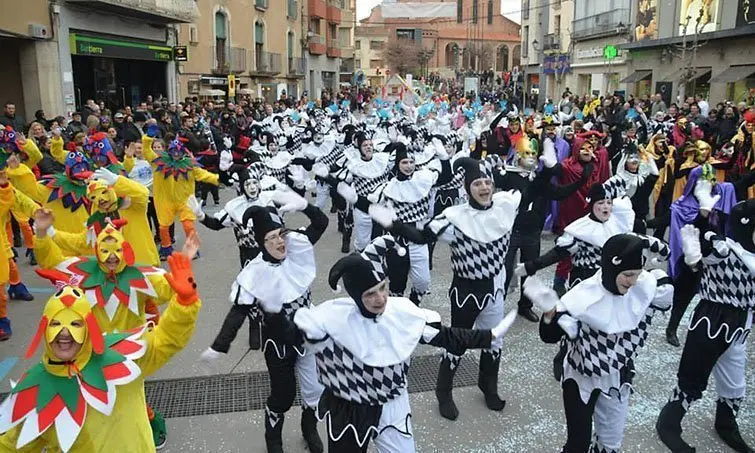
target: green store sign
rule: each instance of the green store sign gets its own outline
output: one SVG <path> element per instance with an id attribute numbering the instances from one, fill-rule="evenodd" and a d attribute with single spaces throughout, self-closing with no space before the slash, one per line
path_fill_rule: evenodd
<path id="1" fill-rule="evenodd" d="M 153 44 L 142 42 L 126 41 L 94 37 L 71 33 L 70 36 L 70 47 L 72 55 L 95 56 L 101 57 L 169 62 L 173 60 L 173 48 L 157 43 Z"/>

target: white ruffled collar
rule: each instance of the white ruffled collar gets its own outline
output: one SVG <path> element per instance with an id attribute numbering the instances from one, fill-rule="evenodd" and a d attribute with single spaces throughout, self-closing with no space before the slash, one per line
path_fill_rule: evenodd
<path id="1" fill-rule="evenodd" d="M 429 194 L 438 177 L 437 172 L 429 170 L 416 170 L 411 178 L 401 181 L 396 178 L 390 180 L 386 185 L 383 191 L 383 195 L 391 201 L 406 203 L 412 203 L 417 202 L 429 196 Z"/>
<path id="2" fill-rule="evenodd" d="M 235 223 L 243 226 L 243 216 L 247 209 L 252 206 L 268 206 L 272 204 L 272 195 L 271 191 L 268 191 L 260 193 L 257 199 L 250 201 L 245 195 L 238 196 L 228 201 L 223 209 Z"/>
<path id="3" fill-rule="evenodd" d="M 580 240 L 588 243 L 594 246 L 602 248 L 606 241 L 613 236 L 619 234 L 626 233 L 632 230 L 634 221 L 635 214 L 631 207 L 631 201 L 626 197 L 619 199 L 614 199 L 613 210 L 609 219 L 605 222 L 599 222 L 592 219 L 589 214 L 582 217 L 569 224 L 563 231 Z"/>
<path id="4" fill-rule="evenodd" d="M 478 242 L 489 243 L 499 239 L 511 231 L 515 220 L 521 198 L 521 193 L 517 191 L 509 191 L 505 192 L 499 192 L 493 195 L 493 205 L 490 209 L 484 210 L 475 209 L 467 203 L 449 207 L 444 210 L 443 216 L 466 236 Z"/>
<path id="5" fill-rule="evenodd" d="M 335 142 L 331 140 L 326 139 L 321 145 L 317 145 L 313 143 L 306 145 L 302 150 L 304 157 L 311 159 L 317 159 L 326 156 L 331 153 L 335 146 Z"/>
<path id="6" fill-rule="evenodd" d="M 559 311 L 566 311 L 573 317 L 595 329 L 610 334 L 625 332 L 635 329 L 643 318 L 655 296 L 658 281 L 647 271 L 642 271 L 635 285 L 630 288 L 626 295 L 616 295 L 608 291 L 602 284 L 602 270 L 598 270 L 595 275 L 581 282 L 565 294 L 559 302 Z"/>
<path id="7" fill-rule="evenodd" d="M 389 155 L 385 153 L 374 153 L 372 158 L 368 161 L 363 160 L 358 150 L 356 152 L 357 156 L 347 156 L 348 161 L 347 166 L 349 172 L 356 176 L 367 179 L 374 179 L 383 176 L 387 171 L 389 160 Z"/>
<path id="8" fill-rule="evenodd" d="M 265 166 L 274 169 L 281 169 L 289 165 L 294 158 L 293 154 L 283 151 L 279 151 L 276 155 L 265 160 L 264 163 Z"/>
<path id="9" fill-rule="evenodd" d="M 409 359 L 419 342 L 427 321 L 426 311 L 418 307 L 408 299 L 400 297 L 389 297 L 384 313 L 373 320 L 362 316 L 355 302 L 350 298 L 340 298 L 324 302 L 311 311 L 312 313 L 334 341 L 349 351 L 364 364 L 375 367 L 383 367 L 401 363 Z"/>
<path id="10" fill-rule="evenodd" d="M 255 299 L 259 299 L 267 311 L 278 311 L 286 303 L 296 300 L 309 289 L 316 275 L 316 268 L 314 248 L 305 235 L 295 232 L 291 232 L 286 236 L 287 256 L 280 264 L 273 264 L 264 260 L 260 252 L 257 257 L 247 264 L 236 278 L 235 282 Z M 232 298 L 236 295 L 232 294 Z"/>

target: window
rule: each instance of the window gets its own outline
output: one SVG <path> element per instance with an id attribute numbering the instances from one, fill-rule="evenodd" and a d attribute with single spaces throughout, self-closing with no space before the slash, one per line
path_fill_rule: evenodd
<path id="1" fill-rule="evenodd" d="M 414 40 L 415 38 L 415 30 L 411 29 L 397 29 L 396 32 L 396 38 L 400 40 L 404 39 L 405 40 Z"/>
<path id="2" fill-rule="evenodd" d="M 318 18 L 311 18 L 309 24 L 309 31 L 315 34 L 316 35 L 321 35 L 320 31 L 321 27 L 320 26 L 321 20 Z"/>
<path id="3" fill-rule="evenodd" d="M 334 42 L 337 41 L 337 28 L 335 24 L 329 24 L 329 31 L 328 36 L 329 40 Z"/>
<path id="4" fill-rule="evenodd" d="M 477 24 L 478 18 L 479 0 L 473 0 L 472 7 L 472 22 L 473 24 Z"/>
<path id="5" fill-rule="evenodd" d="M 254 33 L 255 40 L 254 44 L 255 54 L 255 66 L 258 71 L 263 68 L 263 60 L 264 38 L 265 32 L 264 23 L 257 21 L 254 25 L 255 35 Z"/>
<path id="6" fill-rule="evenodd" d="M 357 50 L 361 50 L 361 40 L 356 40 L 355 45 L 355 49 Z"/>
<path id="7" fill-rule="evenodd" d="M 488 7 L 487 24 L 492 26 L 493 22 L 493 17 L 494 13 L 493 11 L 494 7 L 493 2 L 492 0 L 488 0 Z"/>
<path id="8" fill-rule="evenodd" d="M 189 42 L 193 44 L 194 44 L 199 42 L 198 34 L 198 30 L 196 26 L 196 25 L 191 24 L 189 28 Z"/>
<path id="9" fill-rule="evenodd" d="M 255 0 L 255 7 L 261 9 L 266 9 L 268 6 L 268 0 Z"/>
<path id="10" fill-rule="evenodd" d="M 218 11 L 215 15 L 215 63 L 217 69 L 222 69 L 228 66 L 226 48 L 228 40 L 227 39 L 227 23 L 225 14 Z"/>
<path id="11" fill-rule="evenodd" d="M 355 68 L 359 68 L 363 67 L 361 65 L 361 59 L 356 59 L 354 60 L 355 62 Z"/>
<path id="12" fill-rule="evenodd" d="M 561 16 L 559 15 L 555 15 L 554 18 L 554 29 L 553 33 L 557 35 L 560 35 L 561 23 Z"/>
<path id="13" fill-rule="evenodd" d="M 370 49 L 373 49 L 378 50 L 383 49 L 384 45 L 384 42 L 382 41 L 370 41 Z"/>
<path id="14" fill-rule="evenodd" d="M 529 19 L 530 7 L 530 1 L 528 0 L 523 0 L 522 3 L 522 9 L 521 16 L 522 14 L 522 19 L 526 20 Z M 526 53 L 525 55 L 522 56 L 526 56 Z"/>
<path id="15" fill-rule="evenodd" d="M 297 1 L 295 0 L 287 0 L 287 17 L 290 19 L 296 19 L 297 15 Z"/>
<path id="16" fill-rule="evenodd" d="M 522 44 L 522 57 L 526 58 L 528 57 L 529 39 L 529 26 L 525 25 L 523 28 L 522 37 L 523 37 Z"/>
<path id="17" fill-rule="evenodd" d="M 463 0 L 457 0 L 457 23 L 462 23 L 463 19 Z"/>
<path id="18" fill-rule="evenodd" d="M 370 68 L 373 69 L 377 69 L 382 67 L 383 65 L 383 60 L 381 59 L 373 59 L 371 60 L 370 61 Z"/>

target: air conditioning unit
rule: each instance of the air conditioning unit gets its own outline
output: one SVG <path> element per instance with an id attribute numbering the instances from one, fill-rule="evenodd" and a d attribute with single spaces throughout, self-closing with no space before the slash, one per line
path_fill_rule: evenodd
<path id="1" fill-rule="evenodd" d="M 50 33 L 47 26 L 39 24 L 29 24 L 29 35 L 34 38 L 42 39 L 46 39 L 50 38 Z"/>

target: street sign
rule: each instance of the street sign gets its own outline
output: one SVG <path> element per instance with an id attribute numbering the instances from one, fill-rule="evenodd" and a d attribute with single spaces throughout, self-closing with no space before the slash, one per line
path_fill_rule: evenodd
<path id="1" fill-rule="evenodd" d="M 611 45 L 606 45 L 603 50 L 603 55 L 608 61 L 612 60 L 616 58 L 618 54 L 618 50 L 615 46 Z"/>
<path id="2" fill-rule="evenodd" d="M 236 96 L 236 84 L 235 75 L 231 74 L 227 76 L 228 80 L 228 98 L 232 98 Z"/>
<path id="3" fill-rule="evenodd" d="M 178 62 L 184 62 L 188 61 L 188 55 L 187 46 L 174 46 L 173 51 L 174 56 L 174 60 Z"/>

